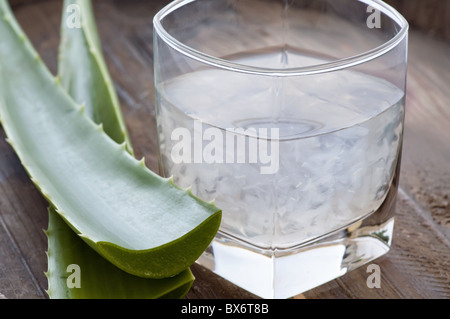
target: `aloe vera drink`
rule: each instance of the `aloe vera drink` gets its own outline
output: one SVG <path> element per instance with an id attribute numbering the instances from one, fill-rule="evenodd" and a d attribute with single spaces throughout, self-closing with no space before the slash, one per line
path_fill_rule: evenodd
<path id="1" fill-rule="evenodd" d="M 330 281 L 387 253 L 391 247 L 395 215 L 395 205 L 399 179 L 405 105 L 408 23 L 394 8 L 378 0 L 316 0 L 271 1 L 257 0 L 176 0 L 158 12 L 154 19 L 154 56 L 155 100 L 161 174 L 172 177 L 180 187 L 191 187 L 194 194 L 206 200 L 213 200 L 223 211 L 221 226 L 212 243 L 196 262 L 245 289 L 263 298 L 283 298 L 290 297 Z"/>
<path id="2" fill-rule="evenodd" d="M 182 187 L 192 186 L 193 193 L 206 200 L 215 200 L 216 205 L 224 210 L 221 231 L 262 249 L 287 249 L 345 227 L 374 213 L 382 204 L 391 188 L 400 153 L 403 128 L 404 105 L 403 92 L 387 82 L 373 77 L 350 71 L 340 75 L 339 82 L 331 74 L 302 81 L 298 79 L 239 77 L 232 73 L 227 77 L 215 73 L 215 69 L 190 73 L 163 84 L 158 92 L 158 122 L 163 173 L 168 176 L 173 175 L 176 183 Z M 286 59 L 278 50 L 237 57 L 236 62 L 251 65 L 276 65 Z M 249 160 L 253 151 L 260 152 L 262 144 L 272 146 L 272 154 L 269 149 L 262 153 L 272 156 L 272 163 Z M 243 146 L 235 141 L 232 151 L 226 137 L 235 134 L 236 128 L 248 133 Z M 289 62 L 297 65 L 316 62 L 314 58 L 290 53 Z M 174 159 L 173 151 L 176 147 L 181 152 L 190 152 L 190 157 L 182 161 Z M 223 143 L 216 144 L 212 138 L 205 138 L 211 129 L 215 130 L 214 139 L 221 138 Z M 177 128 L 185 128 L 190 135 L 173 135 Z M 261 174 L 261 167 L 274 168 L 271 174 Z M 206 159 L 210 152 L 223 152 L 212 160 Z M 279 131 L 275 141 L 269 133 L 274 127 Z M 207 146 L 224 146 L 219 150 Z M 195 152 L 203 154 L 195 159 Z M 246 157 L 239 160 L 237 153 Z M 201 136 L 202 147 L 197 146 Z M 258 145 L 252 151 L 250 145 Z M 234 158 L 229 160 L 230 152 Z M 323 93 L 324 85 L 328 89 Z"/>

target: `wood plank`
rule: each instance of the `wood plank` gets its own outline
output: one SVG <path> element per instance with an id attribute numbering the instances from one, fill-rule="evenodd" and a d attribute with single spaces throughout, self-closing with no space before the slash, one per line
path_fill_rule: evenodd
<path id="1" fill-rule="evenodd" d="M 387 2 L 403 14 L 405 18 L 409 21 L 410 25 L 421 30 L 426 32 L 430 35 L 450 41 L 450 21 L 448 17 L 450 16 L 450 2 L 447 0 L 429 0 L 425 1 L 421 0 L 385 0 Z"/>
<path id="2" fill-rule="evenodd" d="M 330 298 L 332 293 L 333 298 L 407 299 L 416 298 L 414 299 L 437 298 L 446 299 L 450 297 L 450 275 L 449 271 L 450 261 L 448 240 L 444 237 L 436 236 L 436 231 L 434 225 L 413 200 L 401 190 L 398 197 L 395 230 L 392 249 L 388 254 L 372 262 L 380 266 L 381 274 L 381 288 L 370 288 L 365 284 L 370 273 L 366 273 L 368 264 L 347 274 L 340 278 L 308 292 L 304 294 L 306 298 Z"/>
<path id="3" fill-rule="evenodd" d="M 409 51 L 408 90 L 406 105 L 406 124 L 405 131 L 404 156 L 402 162 L 401 185 L 425 210 L 429 211 L 439 230 L 450 239 L 450 143 L 450 96 L 449 92 L 450 74 L 450 43 L 432 39 L 419 32 L 415 32 L 410 35 Z"/>
<path id="4" fill-rule="evenodd" d="M 9 298 L 45 298 L 46 279 L 43 273 L 46 269 L 46 261 L 45 252 L 47 244 L 45 236 L 42 230 L 47 228 L 47 221 L 45 213 L 42 209 L 45 202 L 40 194 L 31 184 L 27 175 L 16 156 L 5 140 L 4 131 L 0 132 L 0 152 L 1 156 L 0 165 L 0 292 Z"/>

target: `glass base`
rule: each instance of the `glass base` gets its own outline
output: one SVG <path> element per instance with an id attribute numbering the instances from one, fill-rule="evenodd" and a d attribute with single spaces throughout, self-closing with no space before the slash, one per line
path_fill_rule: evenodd
<path id="1" fill-rule="evenodd" d="M 248 291 L 262 298 L 271 299 L 289 298 L 318 286 L 343 275 L 349 271 L 361 266 L 387 253 L 390 248 L 393 234 L 396 187 L 391 187 L 389 194 L 381 207 L 375 212 L 367 217 L 315 240 L 287 249 L 262 249 L 219 231 L 209 247 L 197 262 L 222 277 Z"/>

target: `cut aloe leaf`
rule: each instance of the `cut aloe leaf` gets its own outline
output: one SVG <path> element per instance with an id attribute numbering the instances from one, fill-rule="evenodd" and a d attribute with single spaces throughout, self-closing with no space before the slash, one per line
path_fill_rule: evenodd
<path id="1" fill-rule="evenodd" d="M 133 275 L 149 278 L 166 278 L 180 273 L 194 263 L 211 242 L 219 227 L 221 218 L 221 210 L 211 203 L 207 203 L 197 198 L 188 190 L 181 190 L 169 179 L 162 178 L 145 167 L 144 163 L 133 158 L 126 150 L 126 144 L 119 145 L 106 135 L 102 128 L 89 119 L 84 112 L 69 96 L 48 70 L 15 20 L 6 1 L 0 0 L 0 118 L 8 139 L 34 183 L 70 227 L 92 248 L 116 266 Z"/>
<path id="2" fill-rule="evenodd" d="M 49 210 L 49 224 L 46 232 L 48 239 L 48 270 L 46 274 L 48 281 L 48 296 L 53 299 L 132 299 L 181 298 L 185 296 L 190 289 L 195 278 L 189 268 L 175 276 L 163 279 L 147 279 L 131 275 L 119 269 L 98 254 L 79 238 L 64 222 L 50 205 Z M 110 136 L 115 134 L 117 143 L 129 142 L 128 134 L 123 125 L 123 116 L 117 103 L 112 103 L 115 99 L 108 96 L 116 91 L 102 90 L 107 96 L 98 99 L 98 93 L 91 89 L 96 86 L 90 79 L 96 79 L 103 86 L 108 86 L 111 81 L 107 72 L 103 72 L 92 64 L 84 63 L 95 45 L 100 49 L 99 42 L 94 43 L 86 40 L 84 32 L 88 32 L 99 41 L 90 1 L 71 1 L 65 0 L 63 7 L 63 16 L 61 28 L 62 38 L 60 49 L 59 70 L 64 70 L 59 76 L 63 85 L 78 102 L 90 105 L 90 111 L 85 113 L 93 119 L 97 115 L 95 119 L 98 124 L 109 119 L 111 113 L 115 113 L 117 120 L 113 122 L 105 132 Z M 79 8 L 84 10 L 83 16 L 89 16 L 90 21 L 89 30 L 84 30 L 88 27 L 84 23 L 81 28 L 70 28 L 67 22 L 69 9 L 71 4 L 77 4 Z M 99 50 L 94 58 L 105 66 L 103 56 Z M 70 90 L 68 83 L 78 83 L 77 90 Z M 72 266 L 76 266 L 71 273 L 66 270 Z M 83 72 L 79 72 L 80 65 L 84 65 Z M 133 148 L 129 147 L 128 152 L 132 153 Z M 68 43 L 77 43 L 77 45 L 68 45 Z M 76 92 L 83 93 L 78 96 Z"/>
<path id="3" fill-rule="evenodd" d="M 48 270 L 46 274 L 49 282 L 49 288 L 47 292 L 50 298 L 55 299 L 133 299 L 182 298 L 189 290 L 192 285 L 194 278 L 189 268 L 175 276 L 163 279 L 146 279 L 131 275 L 117 268 L 86 245 L 63 221 L 53 209 L 49 207 L 49 228 L 46 232 L 48 239 Z"/>
<path id="4" fill-rule="evenodd" d="M 93 12 L 91 0 L 64 0 L 61 28 L 61 39 L 59 55 L 58 75 L 63 86 L 76 103 L 85 105 L 85 112 L 95 123 L 102 124 L 105 133 L 118 143 L 126 142 L 127 150 L 132 154 L 132 147 L 115 89 L 102 53 L 102 49 Z"/>

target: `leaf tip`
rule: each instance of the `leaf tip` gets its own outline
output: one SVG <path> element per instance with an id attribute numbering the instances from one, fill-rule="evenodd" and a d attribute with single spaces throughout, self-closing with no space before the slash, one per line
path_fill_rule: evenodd
<path id="1" fill-rule="evenodd" d="M 139 159 L 139 165 L 143 167 L 146 167 L 145 158 L 146 157 L 142 157 L 140 161 Z"/>
<path id="2" fill-rule="evenodd" d="M 19 33 L 18 36 L 20 40 L 20 41 L 25 43 L 27 40 L 27 39 L 24 33 Z"/>
<path id="3" fill-rule="evenodd" d="M 51 197 L 48 193 L 48 192 L 43 189 L 39 185 L 37 181 L 35 180 L 34 179 L 33 183 L 40 188 L 40 191 L 42 195 L 48 202 L 52 202 Z"/>
<path id="4" fill-rule="evenodd" d="M 188 195 L 193 196 L 192 190 L 192 186 L 190 186 L 184 189 L 184 190 Z"/>
<path id="5" fill-rule="evenodd" d="M 88 235 L 81 233 L 79 233 L 78 236 L 82 239 L 86 241 L 93 242 L 93 241 Z"/>
<path id="6" fill-rule="evenodd" d="M 173 175 L 169 176 L 171 177 L 165 178 L 166 183 L 167 182 L 173 187 L 179 190 L 183 190 L 182 188 L 178 186 L 175 182 L 174 177 Z M 187 190 L 189 189 L 184 189 L 185 192 L 189 191 Z"/>
<path id="7" fill-rule="evenodd" d="M 166 181 L 174 185 L 176 185 L 174 183 L 174 179 L 173 175 L 164 179 L 166 180 Z"/>
<path id="8" fill-rule="evenodd" d="M 124 143 L 123 141 L 120 145 L 119 143 L 119 148 L 121 151 L 125 151 L 127 148 L 127 144 L 125 140 Z"/>
<path id="9" fill-rule="evenodd" d="M 37 53 L 35 53 L 34 58 L 35 61 L 39 63 L 42 62 L 40 55 Z M 59 78 L 58 76 L 57 78 Z"/>
<path id="10" fill-rule="evenodd" d="M 85 114 L 86 105 L 87 104 L 83 102 L 79 107 L 79 111 L 80 113 Z"/>
<path id="11" fill-rule="evenodd" d="M 35 185 L 40 189 L 40 187 L 38 183 L 38 182 L 34 176 L 30 176 L 29 179 L 30 177 L 31 182 Z"/>
<path id="12" fill-rule="evenodd" d="M 59 75 L 57 75 L 56 77 L 55 75 L 54 82 L 58 87 L 61 83 L 61 79 Z M 35 60 L 38 60 L 39 58 L 35 56 Z"/>
<path id="13" fill-rule="evenodd" d="M 6 139 L 5 137 L 5 141 L 11 146 L 13 146 L 13 144 L 12 140 L 7 137 Z"/>

